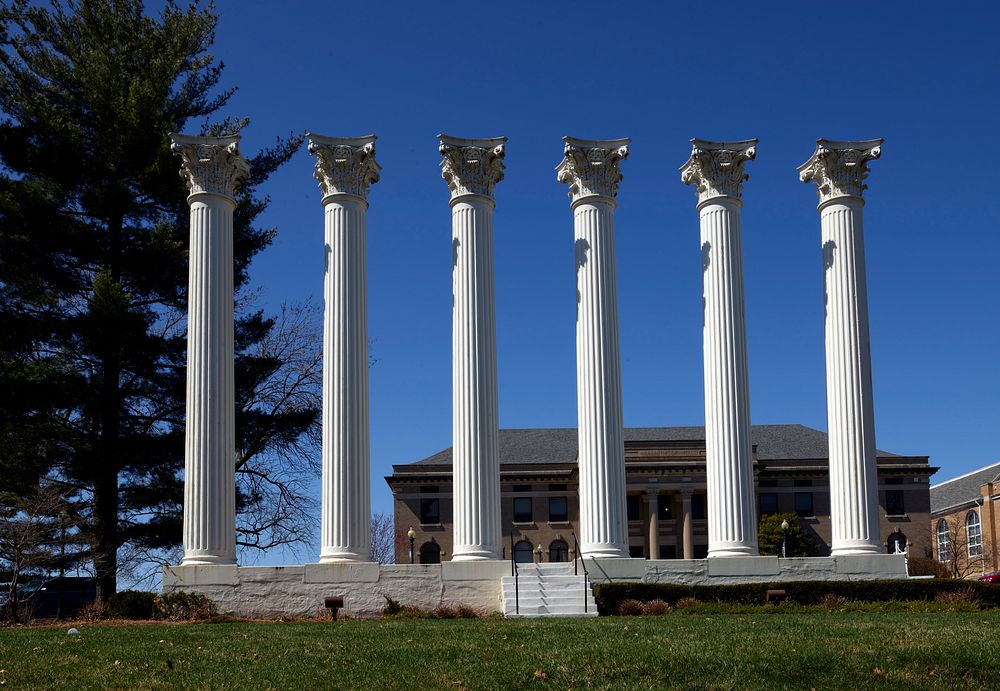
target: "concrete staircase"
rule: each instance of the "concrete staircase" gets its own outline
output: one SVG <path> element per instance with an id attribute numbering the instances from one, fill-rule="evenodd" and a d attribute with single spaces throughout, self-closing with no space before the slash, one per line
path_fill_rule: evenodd
<path id="1" fill-rule="evenodd" d="M 504 613 L 507 618 L 555 616 L 597 616 L 597 609 L 592 590 L 592 583 L 585 582 L 585 574 L 573 575 L 573 563 L 552 563 L 548 564 L 518 564 L 518 607 L 515 603 L 515 580 L 513 576 L 502 576 L 503 606 Z M 586 595 L 586 611 L 583 603 Z"/>

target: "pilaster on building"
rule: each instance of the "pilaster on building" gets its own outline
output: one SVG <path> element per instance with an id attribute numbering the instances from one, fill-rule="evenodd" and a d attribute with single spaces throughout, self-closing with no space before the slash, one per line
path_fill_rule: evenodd
<path id="1" fill-rule="evenodd" d="M 580 518 L 580 547 L 582 555 L 593 557 L 629 557 L 625 498 L 625 474 L 619 331 L 617 306 L 614 222 L 615 199 L 622 176 L 620 164 L 629 154 L 630 139 L 586 140 L 566 136 L 564 140 L 564 156 L 556 169 L 557 181 L 568 185 L 574 219 L 574 244 L 576 257 L 577 313 L 577 362 Z"/>
<path id="2" fill-rule="evenodd" d="M 442 134 L 438 136 L 442 178 L 448 185 L 452 215 L 453 281 L 453 428 L 454 535 L 453 561 L 501 560 L 503 548 L 501 532 L 499 435 L 493 258 L 493 195 L 496 185 L 503 179 L 507 137 L 478 139 L 454 137 Z"/>

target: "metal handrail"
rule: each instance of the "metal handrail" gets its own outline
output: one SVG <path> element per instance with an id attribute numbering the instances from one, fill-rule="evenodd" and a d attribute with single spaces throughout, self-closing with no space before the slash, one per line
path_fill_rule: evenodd
<path id="1" fill-rule="evenodd" d="M 577 566 L 578 559 L 583 568 L 585 577 L 584 578 L 584 612 L 588 613 L 588 589 L 589 573 L 585 561 L 582 556 L 577 538 L 575 532 L 571 532 L 574 542 L 574 575 L 578 575 Z"/>
<path id="2" fill-rule="evenodd" d="M 514 537 L 513 532 L 510 535 L 512 574 L 514 579 L 515 591 L 515 614 L 519 614 L 519 570 L 517 566 L 514 548 Z"/>

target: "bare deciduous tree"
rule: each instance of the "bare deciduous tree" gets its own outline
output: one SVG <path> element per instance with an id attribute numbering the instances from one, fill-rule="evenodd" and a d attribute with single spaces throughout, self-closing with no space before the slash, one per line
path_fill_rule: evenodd
<path id="1" fill-rule="evenodd" d="M 373 561 L 383 564 L 395 563 L 396 539 L 393 519 L 391 514 L 376 512 L 371 515 L 371 548 Z"/>
<path id="2" fill-rule="evenodd" d="M 986 532 L 982 530 L 981 517 L 978 512 L 971 511 L 958 515 L 953 515 L 940 519 L 934 526 L 934 534 L 938 550 L 938 561 L 947 566 L 950 575 L 955 578 L 967 578 L 980 575 L 987 570 L 989 549 Z M 970 516 L 974 512 L 979 522 L 970 522 Z M 942 531 L 942 524 L 947 527 Z"/>

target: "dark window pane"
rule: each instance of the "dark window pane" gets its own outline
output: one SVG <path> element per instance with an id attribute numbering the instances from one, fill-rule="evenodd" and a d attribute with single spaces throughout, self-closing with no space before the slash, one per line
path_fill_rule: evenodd
<path id="1" fill-rule="evenodd" d="M 419 563 L 424 564 L 436 564 L 441 562 L 440 546 L 434 542 L 428 542 L 421 545 L 419 556 Z"/>
<path id="2" fill-rule="evenodd" d="M 695 544 L 693 547 L 693 558 L 698 559 L 702 559 L 707 558 L 708 552 L 708 544 Z"/>
<path id="3" fill-rule="evenodd" d="M 569 561 L 568 544 L 561 540 L 556 540 L 551 543 L 549 547 L 549 562 L 565 562 Z"/>
<path id="4" fill-rule="evenodd" d="M 635 558 L 644 558 L 644 547 L 641 545 L 629 545 L 629 553 L 630 557 Z"/>
<path id="5" fill-rule="evenodd" d="M 529 497 L 518 497 L 513 499 L 513 520 L 516 522 L 530 522 L 533 520 L 532 511 L 532 499 Z"/>
<path id="6" fill-rule="evenodd" d="M 515 544 L 514 549 L 514 558 L 516 563 L 533 563 L 534 559 L 533 552 L 533 548 L 530 542 L 523 540 Z"/>
<path id="7" fill-rule="evenodd" d="M 549 521 L 556 522 L 564 522 L 568 520 L 567 497 L 549 497 Z"/>
<path id="8" fill-rule="evenodd" d="M 626 499 L 627 509 L 627 519 L 630 521 L 636 521 L 641 520 L 640 509 L 640 497 L 635 495 L 627 495 Z"/>
<path id="9" fill-rule="evenodd" d="M 657 504 L 658 518 L 661 520 L 671 520 L 673 517 L 673 496 L 661 495 L 657 497 Z"/>
<path id="10" fill-rule="evenodd" d="M 425 498 L 420 500 L 420 522 L 423 524 L 436 524 L 440 523 L 439 499 L 435 498 L 431 499 Z"/>
<path id="11" fill-rule="evenodd" d="M 702 494 L 693 494 L 691 500 L 692 519 L 701 520 L 706 518 L 706 495 Z"/>
<path id="12" fill-rule="evenodd" d="M 759 495 L 760 511 L 762 515 L 774 514 L 778 512 L 778 495 L 775 493 L 763 493 Z"/>
<path id="13" fill-rule="evenodd" d="M 804 517 L 809 517 L 814 516 L 813 501 L 813 493 L 809 492 L 797 492 L 794 494 L 795 510 L 798 515 Z"/>
<path id="14" fill-rule="evenodd" d="M 885 495 L 885 507 L 887 515 L 896 516 L 900 516 L 905 514 L 904 499 L 904 494 L 902 490 L 886 490 Z"/>
<path id="15" fill-rule="evenodd" d="M 659 548 L 659 559 L 673 559 L 677 558 L 676 545 L 661 545 Z"/>

